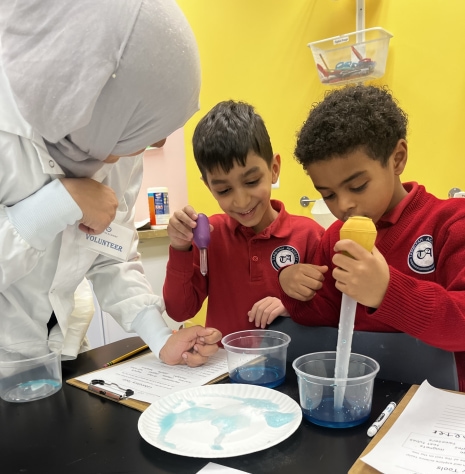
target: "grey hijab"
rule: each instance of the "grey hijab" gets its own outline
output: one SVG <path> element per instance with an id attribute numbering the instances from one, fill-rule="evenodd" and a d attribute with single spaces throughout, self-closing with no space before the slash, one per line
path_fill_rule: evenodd
<path id="1" fill-rule="evenodd" d="M 174 0 L 19 0 L 3 2 L 0 17 L 0 48 L 1 59 L 17 105 L 23 117 L 44 139 L 50 153 L 69 176 L 90 176 L 102 166 L 102 161 L 110 155 L 122 156 L 134 153 L 164 138 L 183 125 L 197 111 L 200 85 L 200 69 L 198 52 L 194 36 L 183 14 Z"/>

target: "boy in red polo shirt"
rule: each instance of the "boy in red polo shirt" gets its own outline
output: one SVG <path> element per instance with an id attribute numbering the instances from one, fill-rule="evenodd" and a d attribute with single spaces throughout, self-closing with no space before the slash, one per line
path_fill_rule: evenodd
<path id="1" fill-rule="evenodd" d="M 433 346 L 455 353 L 460 390 L 465 392 L 465 199 L 441 200 L 426 192 L 424 187 L 414 182 L 402 183 L 400 178 L 407 161 L 407 118 L 387 89 L 371 86 L 357 85 L 334 90 L 312 109 L 299 134 L 295 154 L 333 214 L 339 219 L 326 231 L 313 262 L 321 267 L 307 264 L 294 265 L 280 271 L 279 278 L 283 291 L 281 299 L 294 321 L 306 325 L 338 326 L 342 292 L 358 301 L 355 322 L 355 331 L 404 332 Z M 339 229 L 350 216 L 370 217 L 377 226 L 377 238 L 374 250 L 370 253 L 351 240 L 339 240 Z M 346 251 L 355 258 L 343 255 Z"/>
<path id="2" fill-rule="evenodd" d="M 280 156 L 273 153 L 270 139 L 263 121 L 250 105 L 242 102 L 226 101 L 218 104 L 198 123 L 193 136 L 194 155 L 203 180 L 224 213 L 208 217 L 213 229 L 208 250 L 208 273 L 204 277 L 199 270 L 199 250 L 192 244 L 193 234 L 192 229 L 196 227 L 197 213 L 190 205 L 176 211 L 169 221 L 168 230 L 170 241 L 169 258 L 163 292 L 167 314 L 179 323 L 196 315 L 208 295 L 206 325 L 213 325 L 225 335 L 235 331 L 265 327 L 279 315 L 289 315 L 279 298 L 280 290 L 276 272 L 285 265 L 313 260 L 315 248 L 325 230 L 312 219 L 288 214 L 280 201 L 270 200 L 272 184 L 277 182 L 280 170 Z"/>

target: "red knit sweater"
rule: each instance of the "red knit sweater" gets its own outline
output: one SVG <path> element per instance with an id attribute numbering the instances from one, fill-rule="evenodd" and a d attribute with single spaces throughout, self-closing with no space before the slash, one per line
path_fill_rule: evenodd
<path id="1" fill-rule="evenodd" d="M 315 251 L 324 229 L 310 218 L 288 214 L 281 202 L 272 200 L 271 204 L 278 213 L 278 217 L 258 235 L 250 228 L 242 226 L 226 214 L 213 215 L 209 219 L 214 228 L 208 249 L 208 272 L 205 277 L 201 275 L 199 268 L 199 250 L 194 246 L 192 251 L 182 252 L 170 248 L 163 294 L 168 315 L 175 320 L 180 322 L 195 316 L 208 296 L 206 326 L 218 328 L 225 335 L 239 330 L 254 329 L 255 325 L 248 321 L 248 312 L 257 301 L 268 296 L 280 297 L 280 289 L 277 273 L 280 268 L 288 264 L 313 260 Z"/>
<path id="2" fill-rule="evenodd" d="M 404 187 L 409 193 L 400 203 L 377 223 L 377 234 L 376 246 L 388 263 L 390 272 L 390 281 L 383 303 L 375 310 L 358 304 L 355 321 L 355 330 L 390 332 L 405 332 L 431 345 L 455 353 L 460 390 L 465 392 L 465 199 L 455 199 L 441 200 L 426 192 L 425 188 L 415 183 L 405 183 Z M 326 274 L 323 287 L 310 302 L 301 302 L 289 297 L 282 292 L 281 299 L 294 321 L 306 325 L 338 326 L 342 293 L 335 288 L 335 282 L 331 275 L 334 244 L 339 240 L 339 232 L 342 222 L 337 221 L 325 233 L 314 260 L 306 262 L 329 265 L 330 269 Z"/>

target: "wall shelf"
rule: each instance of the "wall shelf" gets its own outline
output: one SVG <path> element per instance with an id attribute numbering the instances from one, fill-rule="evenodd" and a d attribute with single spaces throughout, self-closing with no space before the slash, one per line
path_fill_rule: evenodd
<path id="1" fill-rule="evenodd" d="M 139 230 L 138 233 L 139 239 L 140 241 L 148 239 L 161 238 L 168 237 L 167 230 L 168 229 L 150 229 L 146 230 Z"/>

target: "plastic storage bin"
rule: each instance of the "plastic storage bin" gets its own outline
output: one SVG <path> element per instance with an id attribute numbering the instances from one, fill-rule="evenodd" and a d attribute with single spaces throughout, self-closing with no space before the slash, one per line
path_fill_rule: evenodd
<path id="1" fill-rule="evenodd" d="M 361 82 L 382 77 L 384 75 L 388 52 L 389 42 L 392 34 L 379 27 L 375 27 L 314 42 L 308 44 L 312 52 L 321 82 L 327 84 L 337 86 L 350 83 Z"/>

